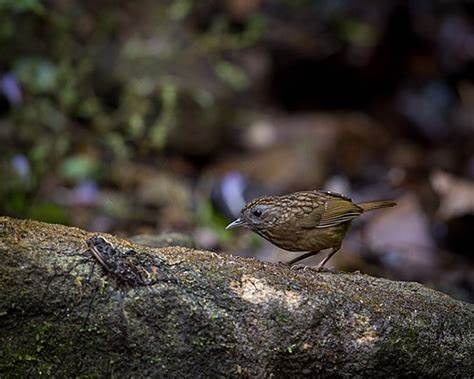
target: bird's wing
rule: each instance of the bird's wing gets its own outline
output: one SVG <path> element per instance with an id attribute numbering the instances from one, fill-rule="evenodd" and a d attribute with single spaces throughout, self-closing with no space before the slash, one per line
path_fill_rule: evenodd
<path id="1" fill-rule="evenodd" d="M 350 221 L 359 216 L 363 211 L 360 207 L 353 203 L 350 199 L 338 194 L 325 192 L 320 192 L 320 196 L 318 200 L 319 206 L 306 216 L 302 227 L 309 228 L 326 228 L 338 225 L 339 224 Z"/>

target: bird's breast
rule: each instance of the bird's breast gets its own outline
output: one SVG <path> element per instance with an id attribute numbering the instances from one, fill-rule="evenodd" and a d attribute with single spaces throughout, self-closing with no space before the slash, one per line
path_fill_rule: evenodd
<path id="1" fill-rule="evenodd" d="M 275 245 L 285 250 L 292 251 L 317 251 L 340 245 L 347 229 L 348 225 L 343 225 L 327 228 L 320 229 L 316 228 L 312 229 L 306 229 L 288 226 L 281 226 L 277 225 L 277 226 L 256 230 L 257 233 Z"/>

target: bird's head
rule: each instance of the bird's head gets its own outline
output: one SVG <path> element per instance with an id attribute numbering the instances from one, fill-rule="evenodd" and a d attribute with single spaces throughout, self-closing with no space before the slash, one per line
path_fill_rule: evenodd
<path id="1" fill-rule="evenodd" d="M 238 218 L 227 226 L 225 230 L 236 228 L 242 226 L 254 231 L 260 230 L 264 228 L 268 228 L 276 223 L 278 219 L 278 205 L 273 198 L 260 198 L 249 203 L 242 209 Z"/>

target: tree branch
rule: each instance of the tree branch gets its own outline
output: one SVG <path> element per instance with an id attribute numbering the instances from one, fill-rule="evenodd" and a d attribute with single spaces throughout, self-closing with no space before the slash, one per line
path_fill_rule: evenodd
<path id="1" fill-rule="evenodd" d="M 319 273 L 312 270 L 294 270 L 253 260 L 178 247 L 151 249 L 106 235 L 89 233 L 76 228 L 3 218 L 0 224 L 0 376 L 35 376 L 39 374 L 61 376 L 171 377 L 258 376 L 405 376 L 468 377 L 474 375 L 474 309 L 472 305 L 461 302 L 415 283 L 394 282 L 353 273 Z"/>

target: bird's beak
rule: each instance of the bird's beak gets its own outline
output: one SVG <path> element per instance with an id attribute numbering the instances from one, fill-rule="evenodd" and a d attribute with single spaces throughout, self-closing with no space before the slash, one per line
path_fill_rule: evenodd
<path id="1" fill-rule="evenodd" d="M 237 219 L 228 225 L 226 226 L 225 230 L 227 230 L 231 229 L 236 228 L 245 224 L 245 222 L 240 218 Z"/>

